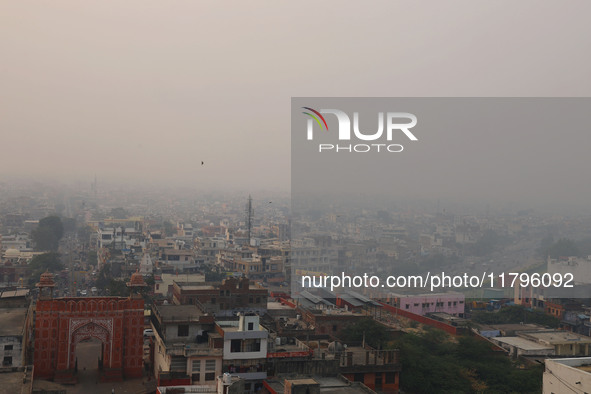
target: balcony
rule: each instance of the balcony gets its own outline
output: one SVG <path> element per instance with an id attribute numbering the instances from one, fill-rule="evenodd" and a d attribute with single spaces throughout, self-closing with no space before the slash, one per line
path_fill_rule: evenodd
<path id="1" fill-rule="evenodd" d="M 230 375 L 235 376 L 236 376 L 242 379 L 247 380 L 263 380 L 267 378 L 267 373 L 268 372 L 265 371 L 261 372 L 251 372 L 237 373 L 233 373 Z"/>
<path id="2" fill-rule="evenodd" d="M 178 343 L 174 344 L 166 345 L 166 354 L 173 356 L 184 356 L 186 357 L 203 355 L 220 356 L 222 355 L 222 349 L 218 348 L 212 348 L 206 343 L 201 344 L 191 343 Z"/>

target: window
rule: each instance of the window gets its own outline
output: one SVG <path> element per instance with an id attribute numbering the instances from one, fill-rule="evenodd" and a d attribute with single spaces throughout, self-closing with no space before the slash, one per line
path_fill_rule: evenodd
<path id="1" fill-rule="evenodd" d="M 385 376 L 385 383 L 388 384 L 394 384 L 396 381 L 396 373 L 386 373 Z"/>
<path id="2" fill-rule="evenodd" d="M 337 331 L 337 325 L 333 325 L 332 327 L 332 331 L 335 332 Z"/>
<path id="3" fill-rule="evenodd" d="M 405 305 L 405 309 L 409 309 L 409 306 L 411 305 L 407 304 Z"/>
<path id="4" fill-rule="evenodd" d="M 209 373 L 205 373 L 205 381 L 211 381 L 215 380 L 215 372 L 211 372 Z"/>
<path id="5" fill-rule="evenodd" d="M 3 362 L 3 366 L 8 366 L 12 365 L 12 357 L 8 356 L 5 356 Z"/>
<path id="6" fill-rule="evenodd" d="M 259 352 L 261 346 L 260 339 L 245 339 L 243 345 L 243 351 L 246 352 Z"/>
<path id="7" fill-rule="evenodd" d="M 5 351 L 9 350 L 13 350 L 13 345 L 5 345 L 4 348 Z"/>
<path id="8" fill-rule="evenodd" d="M 201 360 L 194 360 L 192 363 L 192 372 L 200 372 Z"/>
<path id="9" fill-rule="evenodd" d="M 205 371 L 215 371 L 216 364 L 216 360 L 206 360 L 205 363 Z"/>
<path id="10" fill-rule="evenodd" d="M 189 336 L 189 326 L 187 325 L 178 325 L 178 334 L 176 334 L 180 337 L 185 337 Z"/>
<path id="11" fill-rule="evenodd" d="M 231 342 L 230 351 L 233 352 L 240 352 L 241 350 L 241 341 L 238 339 L 232 339 Z"/>
<path id="12" fill-rule="evenodd" d="M 256 303 L 259 304 L 261 301 L 260 297 L 257 297 L 256 299 Z"/>
<path id="13" fill-rule="evenodd" d="M 248 331 L 252 331 L 254 328 L 254 324 L 253 322 L 249 322 L 248 325 Z"/>

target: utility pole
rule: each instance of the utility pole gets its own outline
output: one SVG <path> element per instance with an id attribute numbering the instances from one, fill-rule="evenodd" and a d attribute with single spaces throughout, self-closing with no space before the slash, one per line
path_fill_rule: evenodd
<path id="1" fill-rule="evenodd" d="M 251 241 L 251 237 L 252 223 L 254 212 L 252 206 L 252 199 L 251 195 L 249 195 L 247 204 L 246 208 L 247 218 L 247 230 L 248 244 L 250 247 Z"/>

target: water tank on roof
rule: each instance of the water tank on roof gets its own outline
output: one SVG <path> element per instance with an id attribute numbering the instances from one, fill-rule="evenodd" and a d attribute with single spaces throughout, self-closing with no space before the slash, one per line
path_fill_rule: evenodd
<path id="1" fill-rule="evenodd" d="M 342 343 L 338 342 L 339 341 L 336 341 L 329 343 L 328 348 L 329 353 L 334 354 L 343 352 L 345 348 Z"/>

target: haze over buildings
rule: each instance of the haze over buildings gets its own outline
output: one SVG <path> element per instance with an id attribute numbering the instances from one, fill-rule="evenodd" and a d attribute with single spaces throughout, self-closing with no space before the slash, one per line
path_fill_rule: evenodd
<path id="1" fill-rule="evenodd" d="M 168 4 L 129 1 L 117 4 L 63 2 L 61 6 L 4 1 L 0 14 L 0 41 L 3 53 L 0 129 L 2 133 L 1 178 L 90 182 L 96 173 L 101 182 L 119 182 L 124 184 L 197 185 L 201 188 L 242 190 L 252 187 L 255 177 L 257 187 L 285 191 L 290 187 L 289 107 L 292 96 L 585 96 L 591 91 L 587 73 L 591 65 L 588 53 L 590 35 L 586 27 L 589 4 L 578 0 L 569 7 L 551 3 L 505 1 L 479 5 L 468 1 L 407 5 L 383 1 L 360 11 L 358 6 L 338 2 L 306 3 L 316 11 L 311 13 L 304 4 L 269 4 L 260 8 L 237 2 L 230 5 L 196 3 Z M 468 139 L 433 147 L 434 139 L 422 136 L 424 154 L 434 159 L 416 170 L 421 174 L 412 189 L 399 196 L 415 198 L 431 195 L 452 200 L 484 197 L 461 188 L 461 178 L 498 183 L 498 191 L 487 196 L 493 201 L 535 199 L 543 189 L 545 202 L 559 200 L 566 189 L 578 188 L 571 196 L 588 194 L 587 183 L 578 181 L 588 166 L 585 135 L 563 135 L 559 129 L 555 136 L 544 136 L 510 149 L 513 140 L 497 139 L 497 132 L 476 132 Z M 435 168 L 453 181 L 441 190 L 428 182 Z M 527 175 L 527 182 L 514 174 Z M 549 30 L 547 20 L 557 27 Z"/>

